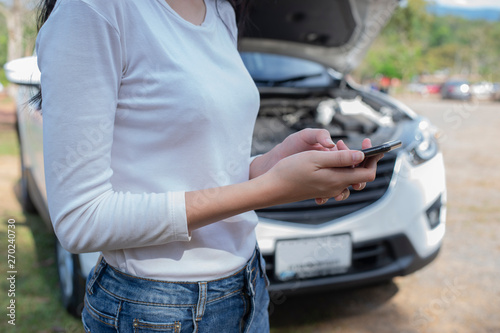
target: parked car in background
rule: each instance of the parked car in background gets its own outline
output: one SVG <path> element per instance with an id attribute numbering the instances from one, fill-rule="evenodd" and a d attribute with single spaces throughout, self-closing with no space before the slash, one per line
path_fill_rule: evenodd
<path id="1" fill-rule="evenodd" d="M 423 83 L 414 82 L 409 84 L 408 83 L 407 90 L 410 92 L 419 94 L 423 96 L 426 96 L 440 93 L 441 89 L 441 84 Z"/>
<path id="2" fill-rule="evenodd" d="M 493 83 L 493 89 L 492 96 L 492 100 L 496 101 L 500 101 L 500 83 Z"/>
<path id="3" fill-rule="evenodd" d="M 429 93 L 426 85 L 422 83 L 415 82 L 411 82 L 413 83 L 409 83 L 406 87 L 406 90 L 409 92 L 418 94 L 424 96 L 428 95 L 428 93 Z"/>
<path id="4" fill-rule="evenodd" d="M 481 81 L 483 82 L 478 82 L 471 85 L 471 93 L 474 98 L 480 100 L 490 100 L 494 99 L 494 90 L 495 88 L 493 83 L 485 81 Z"/>
<path id="5" fill-rule="evenodd" d="M 363 138 L 370 137 L 374 145 L 397 139 L 402 141 L 403 147 L 386 155 L 379 163 L 377 178 L 362 191 L 352 191 L 349 199 L 339 202 L 332 200 L 320 207 L 310 200 L 257 210 L 259 221 L 256 232 L 261 251 L 266 261 L 266 269 L 271 282 L 270 291 L 287 293 L 323 291 L 330 288 L 344 288 L 390 280 L 394 277 L 410 274 L 431 262 L 438 254 L 445 232 L 447 194 L 443 158 L 436 138 L 437 130 L 430 122 L 387 94 L 365 89 L 347 79 L 347 74 L 360 63 L 371 43 L 398 4 L 397 0 L 362 1 L 358 0 L 311 0 L 307 1 L 256 1 L 251 13 L 254 29 L 249 29 L 240 41 L 241 57 L 260 90 L 261 106 L 255 127 L 252 154 L 263 154 L 292 133 L 308 127 L 325 128 L 335 141 L 342 139 L 352 148 L 360 148 Z M 42 136 L 42 114 L 28 100 L 39 91 L 39 74 L 35 57 L 16 60 L 4 66 L 10 80 L 21 85 L 17 114 L 21 151 L 23 206 L 28 210 L 36 209 L 50 226 L 43 173 Z M 76 315 L 81 309 L 84 278 L 96 262 L 98 254 L 71 254 L 57 244 L 57 262 L 64 305 Z"/>
<path id="6" fill-rule="evenodd" d="M 451 80 L 444 83 L 441 88 L 441 95 L 443 99 L 467 100 L 470 100 L 472 97 L 471 88 L 469 82 L 460 80 Z"/>
<path id="7" fill-rule="evenodd" d="M 439 94 L 441 90 L 441 84 L 433 83 L 429 83 L 431 84 L 426 84 L 427 93 L 430 94 Z"/>

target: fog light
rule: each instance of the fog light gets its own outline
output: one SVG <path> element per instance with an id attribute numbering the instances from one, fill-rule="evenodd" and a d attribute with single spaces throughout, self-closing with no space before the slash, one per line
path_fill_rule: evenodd
<path id="1" fill-rule="evenodd" d="M 427 217 L 429 226 L 431 230 L 435 228 L 440 224 L 441 220 L 441 213 L 442 203 L 441 196 L 439 196 L 439 197 L 430 207 L 426 212 Z"/>

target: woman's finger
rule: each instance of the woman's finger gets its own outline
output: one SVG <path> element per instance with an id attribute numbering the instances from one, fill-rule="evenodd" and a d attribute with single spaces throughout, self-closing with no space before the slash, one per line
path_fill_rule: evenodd
<path id="1" fill-rule="evenodd" d="M 365 138 L 362 143 L 362 149 L 364 149 L 371 148 L 372 146 L 371 140 L 369 138 Z"/>
<path id="2" fill-rule="evenodd" d="M 363 167 L 368 168 L 376 168 L 378 161 L 384 157 L 384 154 L 379 154 L 365 159 L 363 163 Z"/>
<path id="3" fill-rule="evenodd" d="M 347 145 L 342 141 L 344 140 L 340 140 L 337 142 L 337 146 L 339 150 L 350 150 Z"/>
<path id="4" fill-rule="evenodd" d="M 315 200 L 316 204 L 321 205 L 325 204 L 329 199 L 330 198 L 316 198 Z"/>
<path id="5" fill-rule="evenodd" d="M 330 134 L 327 130 L 323 129 L 306 129 L 299 132 L 300 137 L 302 141 L 306 143 L 307 145 L 314 146 L 318 144 L 325 148 L 331 149 L 331 148 L 335 147 L 335 144 L 331 138 Z"/>
<path id="6" fill-rule="evenodd" d="M 341 201 L 345 200 L 349 197 L 350 193 L 349 189 L 347 188 L 345 189 L 344 189 L 342 193 L 338 195 L 334 198 L 337 201 Z"/>
<path id="7" fill-rule="evenodd" d="M 353 183 L 352 188 L 357 191 L 363 190 L 366 186 L 366 184 L 364 181 L 363 183 L 354 184 Z"/>
<path id="8" fill-rule="evenodd" d="M 315 155 L 315 161 L 320 168 L 348 167 L 361 163 L 364 159 L 364 154 L 359 151 L 355 151 L 341 150 L 339 151 L 318 152 Z"/>

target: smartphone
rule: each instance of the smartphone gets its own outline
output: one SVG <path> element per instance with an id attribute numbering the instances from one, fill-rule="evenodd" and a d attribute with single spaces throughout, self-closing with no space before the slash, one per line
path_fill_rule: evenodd
<path id="1" fill-rule="evenodd" d="M 361 150 L 365 155 L 365 158 L 383 153 L 385 153 L 398 148 L 402 145 L 401 141 L 397 140 L 393 140 L 395 141 L 390 141 L 380 145 L 365 149 Z"/>

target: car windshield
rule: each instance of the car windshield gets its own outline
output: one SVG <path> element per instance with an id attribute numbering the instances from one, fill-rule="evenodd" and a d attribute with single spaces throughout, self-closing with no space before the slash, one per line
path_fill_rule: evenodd
<path id="1" fill-rule="evenodd" d="M 332 78 L 327 72 L 325 67 L 317 63 L 303 59 L 280 55 L 262 53 L 246 52 L 242 52 L 241 56 L 244 63 L 255 82 L 258 86 L 275 86 L 298 87 L 324 87 L 332 84 Z"/>

